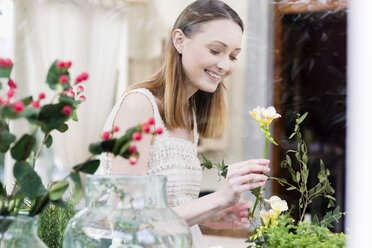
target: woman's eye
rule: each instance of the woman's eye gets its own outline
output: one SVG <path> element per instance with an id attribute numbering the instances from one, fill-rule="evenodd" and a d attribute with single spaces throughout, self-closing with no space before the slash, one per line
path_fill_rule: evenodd
<path id="1" fill-rule="evenodd" d="M 213 50 L 214 49 L 209 49 L 211 54 L 215 55 L 219 54 L 219 51 Z"/>
<path id="2" fill-rule="evenodd" d="M 231 55 L 230 58 L 230 60 L 235 61 L 237 60 L 237 57 Z"/>

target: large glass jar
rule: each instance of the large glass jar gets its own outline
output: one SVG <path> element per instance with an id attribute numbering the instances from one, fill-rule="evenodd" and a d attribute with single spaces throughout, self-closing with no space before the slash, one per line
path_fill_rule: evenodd
<path id="1" fill-rule="evenodd" d="M 17 216 L 0 216 L 0 248 L 20 248 L 24 247 L 31 248 L 29 247 L 38 248 L 48 248 L 40 239 L 37 234 L 37 218 L 19 215 Z"/>
<path id="2" fill-rule="evenodd" d="M 122 247 L 141 248 L 181 248 L 192 247 L 192 240 L 190 230 L 187 224 L 168 206 L 166 194 L 166 177 L 159 175 L 123 176 L 106 176 L 88 175 L 86 182 L 86 208 L 78 212 L 68 223 L 64 236 L 63 248 L 86 248 L 90 247 L 101 248 L 117 248 Z"/>

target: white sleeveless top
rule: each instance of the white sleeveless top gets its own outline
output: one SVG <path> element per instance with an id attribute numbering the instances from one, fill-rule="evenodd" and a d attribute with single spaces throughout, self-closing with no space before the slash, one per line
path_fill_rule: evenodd
<path id="1" fill-rule="evenodd" d="M 202 177 L 202 172 L 200 162 L 197 157 L 197 145 L 198 139 L 197 126 L 195 112 L 193 112 L 194 117 L 193 142 L 180 138 L 171 137 L 168 132 L 161 117 L 154 97 L 148 89 L 140 88 L 125 93 L 115 105 L 110 114 L 104 126 L 104 130 L 111 130 L 118 111 L 122 103 L 127 95 L 133 93 L 140 93 L 146 96 L 150 101 L 153 107 L 155 123 L 156 128 L 161 127 L 163 130 L 163 134 L 155 136 L 155 141 L 150 147 L 150 156 L 147 174 L 165 175 L 167 178 L 167 192 L 168 202 L 171 207 L 176 207 L 197 198 L 199 193 Z M 103 153 L 100 157 L 101 162 L 96 174 L 101 175 L 111 175 L 111 157 L 107 156 L 107 153 Z M 194 247 L 203 247 L 201 233 L 199 227 L 196 225 L 191 227 L 194 243 Z"/>

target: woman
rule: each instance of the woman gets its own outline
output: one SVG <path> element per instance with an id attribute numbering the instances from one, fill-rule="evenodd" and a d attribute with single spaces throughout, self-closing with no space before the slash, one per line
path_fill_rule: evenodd
<path id="1" fill-rule="evenodd" d="M 206 138 L 216 138 L 221 136 L 225 122 L 224 85 L 222 81 L 234 71 L 237 57 L 241 49 L 241 42 L 243 31 L 243 24 L 237 13 L 224 3 L 218 0 L 200 0 L 192 3 L 180 14 L 171 32 L 162 67 L 148 80 L 134 85 L 126 92 L 115 106 L 104 128 L 109 131 L 113 126 L 119 126 L 123 131 L 153 116 L 155 120 L 155 126 L 163 128 L 163 134 L 155 137 L 148 135 L 136 144 L 140 157 L 135 166 L 130 165 L 128 161 L 118 156 L 114 158 L 105 155 L 99 170 L 100 174 L 162 174 L 168 177 L 167 193 L 170 206 L 191 226 L 195 247 L 202 247 L 201 234 L 197 224 L 203 224 L 213 228 L 229 228 L 247 226 L 247 202 L 239 202 L 242 192 L 265 185 L 267 178 L 262 172 L 269 172 L 269 161 L 264 159 L 255 159 L 229 165 L 226 181 L 222 188 L 213 193 L 198 199 L 202 175 L 200 163 L 197 157 L 197 144 L 199 135 Z M 124 134 L 118 131 L 117 136 Z"/>

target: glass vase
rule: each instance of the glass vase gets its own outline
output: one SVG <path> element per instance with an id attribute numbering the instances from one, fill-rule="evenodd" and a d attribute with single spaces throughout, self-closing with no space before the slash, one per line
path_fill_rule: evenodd
<path id="1" fill-rule="evenodd" d="M 89 247 L 102 248 L 117 248 L 121 247 L 136 248 L 184 248 L 192 247 L 192 239 L 189 227 L 168 205 L 166 194 L 166 177 L 159 175 L 123 176 L 108 176 L 88 175 L 86 182 L 86 207 L 80 211 L 69 221 L 64 235 L 63 248 L 85 248 Z"/>
<path id="2" fill-rule="evenodd" d="M 30 248 L 30 247 L 37 248 L 48 248 L 40 239 L 37 234 L 37 218 L 33 217 L 19 215 L 17 216 L 0 216 L 0 248 L 21 248 L 25 247 Z"/>

